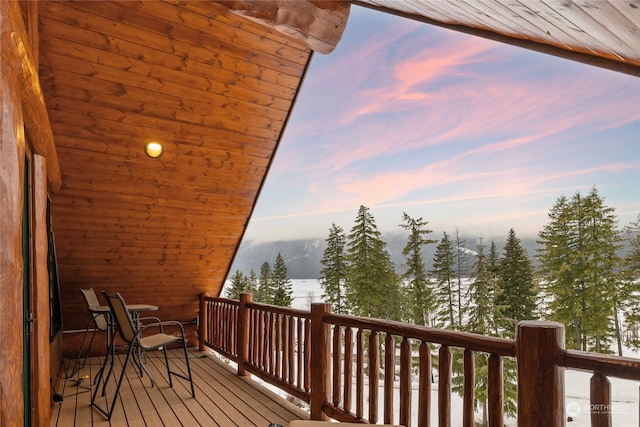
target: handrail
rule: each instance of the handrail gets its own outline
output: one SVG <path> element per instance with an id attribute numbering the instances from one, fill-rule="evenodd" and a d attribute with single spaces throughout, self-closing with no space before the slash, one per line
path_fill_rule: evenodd
<path id="1" fill-rule="evenodd" d="M 620 356 L 613 356 L 604 354 L 587 352 L 575 350 L 565 350 L 557 362 L 560 366 L 571 369 L 595 372 L 608 376 L 624 379 L 640 381 L 640 359 Z"/>
<path id="2" fill-rule="evenodd" d="M 444 345 L 508 357 L 516 357 L 514 340 L 465 332 L 413 325 L 395 321 L 363 317 L 358 317 L 330 313 L 324 316 L 324 322 L 336 325 L 380 331 L 399 336 L 406 336 L 411 338 Z"/>
<path id="3" fill-rule="evenodd" d="M 590 405 L 592 427 L 611 426 L 611 396 L 608 376 L 640 381 L 640 359 L 564 349 L 564 326 L 556 322 L 523 321 L 517 324 L 516 340 L 406 324 L 400 322 L 331 313 L 329 304 L 312 304 L 310 311 L 253 302 L 251 294 L 241 294 L 240 301 L 202 295 L 200 303 L 200 347 L 209 347 L 238 363 L 238 375 L 254 374 L 269 383 L 310 404 L 311 419 L 320 420 L 330 417 L 340 421 L 376 424 L 378 420 L 378 385 L 382 390 L 382 422 L 411 426 L 411 385 L 417 374 L 418 390 L 418 426 L 429 426 L 432 386 L 432 361 L 438 366 L 438 425 L 449 425 L 451 413 L 452 370 L 455 363 L 452 349 L 462 349 L 463 425 L 473 426 L 475 376 L 479 354 L 487 360 L 487 411 L 490 426 L 503 426 L 503 358 L 513 358 L 517 361 L 518 391 L 518 426 L 525 427 L 543 425 L 553 427 L 564 426 L 564 368 L 593 372 Z M 440 345 L 435 354 L 432 344 Z M 392 401 L 399 397 L 399 406 Z"/>

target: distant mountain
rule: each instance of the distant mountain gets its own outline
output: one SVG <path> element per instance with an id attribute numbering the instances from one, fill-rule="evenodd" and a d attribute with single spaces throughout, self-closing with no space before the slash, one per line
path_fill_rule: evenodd
<path id="1" fill-rule="evenodd" d="M 278 241 L 257 243 L 250 241 L 243 242 L 238 251 L 231 268 L 230 275 L 239 270 L 248 275 L 252 268 L 255 273 L 259 274 L 261 266 L 266 260 L 273 268 L 277 254 L 281 254 L 285 261 L 289 275 L 293 279 L 318 279 L 322 267 L 321 262 L 326 246 L 325 239 L 299 239 L 297 240 Z M 402 252 L 407 240 L 407 235 L 402 233 L 394 233 L 382 236 L 387 243 L 387 249 L 393 262 L 396 266 L 396 270 L 400 273 L 404 271 L 404 259 Z M 528 252 L 535 266 L 535 258 L 536 238 L 520 238 L 523 246 Z M 424 257 L 427 268 L 431 268 L 436 244 L 425 246 Z M 464 251 L 470 258 L 475 250 L 477 245 L 476 239 L 467 237 Z M 496 243 L 499 253 L 501 253 L 507 236 L 499 239 L 484 238 L 484 244 L 489 248 L 492 239 Z M 442 234 L 433 233 L 432 238 L 440 238 Z"/>

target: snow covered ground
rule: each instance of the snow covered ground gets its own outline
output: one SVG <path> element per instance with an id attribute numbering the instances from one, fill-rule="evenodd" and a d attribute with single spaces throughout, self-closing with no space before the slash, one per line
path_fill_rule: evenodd
<path id="1" fill-rule="evenodd" d="M 590 427 L 590 413 L 589 394 L 591 373 L 569 370 L 565 370 L 565 405 L 567 417 L 571 417 L 572 421 L 566 423 L 567 427 Z M 612 406 L 612 422 L 614 427 L 640 427 L 640 382 L 610 378 L 611 384 Z M 293 308 L 308 310 L 312 302 L 322 302 L 322 288 L 317 280 L 307 279 L 303 280 L 293 280 Z M 452 427 L 462 426 L 462 398 L 454 393 L 452 397 L 451 420 Z M 437 425 L 437 383 L 433 385 L 431 411 L 432 425 Z M 417 383 L 413 387 L 415 391 L 413 395 L 412 408 L 413 425 L 416 425 L 418 408 Z M 640 358 L 640 353 L 625 349 L 624 356 Z M 517 426 L 517 421 L 512 418 L 506 418 L 504 426 Z M 399 398 L 397 388 L 394 403 L 398 406 Z M 382 389 L 381 388 L 379 407 L 383 407 Z M 481 413 L 477 412 L 476 416 L 477 420 L 481 420 Z M 279 388 L 273 390 L 279 393 Z M 400 410 L 396 410 L 396 417 Z"/>

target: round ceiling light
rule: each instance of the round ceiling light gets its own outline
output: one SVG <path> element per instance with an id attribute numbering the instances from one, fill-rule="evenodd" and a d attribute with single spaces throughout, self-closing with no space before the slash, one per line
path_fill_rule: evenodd
<path id="1" fill-rule="evenodd" d="M 162 155 L 164 150 L 163 145 L 156 141 L 150 141 L 145 145 L 144 150 L 147 156 L 151 158 L 158 158 Z"/>

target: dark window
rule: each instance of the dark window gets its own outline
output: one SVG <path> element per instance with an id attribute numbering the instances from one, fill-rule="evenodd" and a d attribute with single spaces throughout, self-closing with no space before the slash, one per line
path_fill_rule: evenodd
<path id="1" fill-rule="evenodd" d="M 48 265 L 50 296 L 50 341 L 53 341 L 57 334 L 61 331 L 63 326 L 60 295 L 58 277 L 57 263 L 55 245 L 55 239 L 53 229 L 51 222 L 50 203 L 49 197 L 47 200 L 47 219 L 48 241 Z"/>

